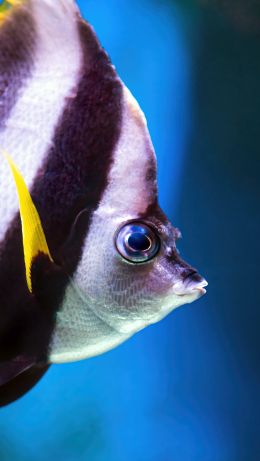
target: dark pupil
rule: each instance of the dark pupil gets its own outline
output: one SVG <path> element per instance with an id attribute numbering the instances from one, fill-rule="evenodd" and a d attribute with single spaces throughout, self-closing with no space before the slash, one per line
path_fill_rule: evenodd
<path id="1" fill-rule="evenodd" d="M 145 251 L 149 249 L 151 245 L 151 242 L 149 238 L 144 234 L 140 232 L 134 232 L 128 239 L 128 243 L 129 247 L 135 251 Z"/>

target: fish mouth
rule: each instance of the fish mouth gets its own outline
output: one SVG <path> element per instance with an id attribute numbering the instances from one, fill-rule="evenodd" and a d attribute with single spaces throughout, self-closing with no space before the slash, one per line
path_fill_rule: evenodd
<path id="1" fill-rule="evenodd" d="M 207 293 L 205 287 L 208 286 L 208 282 L 204 279 L 198 275 L 197 274 L 197 278 L 200 278 L 200 280 L 187 279 L 184 281 L 177 282 L 173 287 L 173 290 L 176 295 L 182 297 L 187 296 L 191 296 L 200 297 Z"/>

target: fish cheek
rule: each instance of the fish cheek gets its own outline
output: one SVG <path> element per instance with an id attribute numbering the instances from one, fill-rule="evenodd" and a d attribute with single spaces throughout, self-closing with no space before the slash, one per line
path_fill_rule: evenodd
<path id="1" fill-rule="evenodd" d="M 158 302 L 158 295 L 162 289 L 160 278 L 160 272 L 157 268 L 158 264 L 155 260 L 140 264 L 129 263 L 118 256 L 114 258 L 114 271 L 109 272 L 107 282 L 109 303 L 114 306 L 116 306 L 121 315 L 126 318 L 147 316 L 150 312 L 152 314 L 155 310 L 159 309 Z"/>

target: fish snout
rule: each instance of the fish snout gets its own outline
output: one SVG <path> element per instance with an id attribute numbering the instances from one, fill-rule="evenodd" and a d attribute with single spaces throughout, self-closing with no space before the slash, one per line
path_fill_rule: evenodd
<path id="1" fill-rule="evenodd" d="M 196 297 L 200 297 L 206 293 L 206 289 L 205 288 L 208 284 L 208 282 L 196 271 L 192 271 L 192 272 L 187 275 L 186 275 L 184 279 L 176 283 L 173 287 L 174 293 L 178 295 L 179 296 L 191 295 Z"/>

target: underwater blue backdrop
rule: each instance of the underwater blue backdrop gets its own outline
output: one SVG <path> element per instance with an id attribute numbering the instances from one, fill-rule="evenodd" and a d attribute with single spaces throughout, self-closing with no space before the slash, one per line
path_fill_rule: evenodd
<path id="1" fill-rule="evenodd" d="M 118 348 L 102 356 L 74 364 L 53 366 L 40 383 L 20 401 L 0 411 L 0 461 L 7 461 L 161 461 L 256 461 L 260 460 L 259 423 L 259 339 L 260 313 L 259 179 L 260 153 L 259 149 L 260 65 L 260 16 L 250 2 L 239 0 L 220 1 L 114 0 L 80 0 L 79 4 L 85 17 L 91 22 L 122 78 L 137 98 L 146 115 L 158 158 L 160 202 L 174 224 L 182 230 L 183 238 L 179 245 L 183 257 L 198 268 L 209 282 L 207 295 L 192 305 L 181 307 L 160 323 L 146 329 Z"/>

